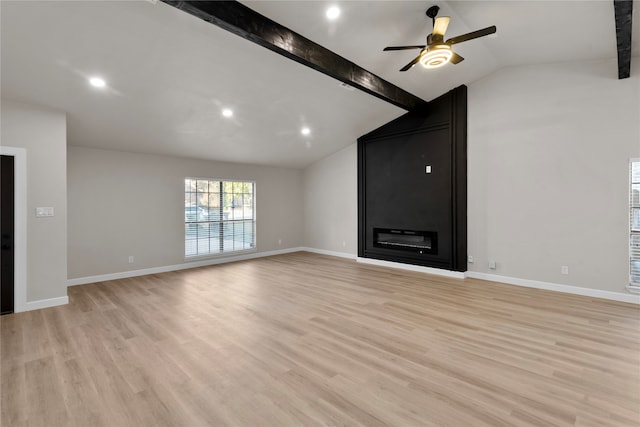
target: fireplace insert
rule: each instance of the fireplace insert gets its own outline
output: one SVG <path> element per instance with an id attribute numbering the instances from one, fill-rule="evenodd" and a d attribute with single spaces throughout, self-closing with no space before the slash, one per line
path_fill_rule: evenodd
<path id="1" fill-rule="evenodd" d="M 437 232 L 431 231 L 422 231 L 398 229 L 373 228 L 373 246 L 376 247 L 397 250 L 408 251 L 421 254 L 437 254 Z"/>

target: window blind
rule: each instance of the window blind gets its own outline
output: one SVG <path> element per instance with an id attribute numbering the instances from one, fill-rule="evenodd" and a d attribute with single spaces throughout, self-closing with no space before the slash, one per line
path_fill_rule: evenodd
<path id="1" fill-rule="evenodd" d="M 184 201 L 185 229 L 185 257 L 191 257 L 250 250 L 255 249 L 255 229 L 256 225 L 255 210 L 255 181 L 234 181 L 214 179 L 194 178 L 185 178 L 185 197 Z"/>
<path id="2" fill-rule="evenodd" d="M 629 287 L 631 291 L 640 293 L 640 159 L 631 159 L 630 164 L 630 283 Z"/>

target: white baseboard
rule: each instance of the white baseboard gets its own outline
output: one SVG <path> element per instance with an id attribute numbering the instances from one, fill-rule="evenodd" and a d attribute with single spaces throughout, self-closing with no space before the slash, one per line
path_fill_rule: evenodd
<path id="1" fill-rule="evenodd" d="M 605 299 L 630 303 L 640 304 L 640 295 L 636 295 L 600 290 L 540 281 L 484 273 L 467 271 L 466 277 L 520 286 L 554 291 L 585 296 Z"/>
<path id="2" fill-rule="evenodd" d="M 305 251 L 320 254 L 338 257 L 350 259 L 354 260 L 358 257 L 354 254 L 327 250 L 307 247 L 302 247 L 298 249 L 301 251 Z"/>
<path id="3" fill-rule="evenodd" d="M 452 278 L 461 279 L 465 279 L 465 273 L 454 271 L 429 267 L 387 261 L 368 258 L 357 257 L 356 260 L 361 263 L 406 270 L 411 271 L 424 273 Z"/>
<path id="4" fill-rule="evenodd" d="M 459 279 L 472 278 L 514 285 L 547 290 L 624 302 L 640 304 L 640 294 L 628 294 L 539 281 L 470 271 L 461 272 L 394 262 L 358 257 L 352 254 L 307 247 L 296 247 L 279 250 L 263 252 L 256 252 L 235 256 L 209 259 L 174 265 L 165 266 L 71 279 L 67 281 L 67 286 L 72 286 L 139 276 L 180 270 L 277 255 L 303 251 L 355 260 L 361 263 L 424 273 Z M 51 307 L 68 303 L 68 297 L 60 297 L 51 299 L 28 302 L 22 311 Z"/>
<path id="5" fill-rule="evenodd" d="M 14 312 L 22 312 L 46 308 L 68 304 L 69 302 L 68 295 L 63 297 L 59 297 L 39 300 L 33 301 L 27 301 L 23 307 L 16 307 Z"/>
<path id="6" fill-rule="evenodd" d="M 67 280 L 67 286 L 72 286 L 120 279 L 167 272 L 213 265 L 232 262 L 252 259 L 301 251 L 306 249 L 298 247 L 286 249 L 262 252 L 255 252 L 234 256 L 213 258 L 179 264 L 127 271 L 122 272 L 76 278 Z"/>

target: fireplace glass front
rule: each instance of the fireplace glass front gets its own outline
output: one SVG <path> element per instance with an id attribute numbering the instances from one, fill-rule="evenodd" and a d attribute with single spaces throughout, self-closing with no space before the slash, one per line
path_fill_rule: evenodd
<path id="1" fill-rule="evenodd" d="M 437 232 L 429 231 L 422 231 L 398 229 L 394 229 L 374 228 L 373 245 L 375 247 L 397 250 L 408 251 L 424 254 L 437 254 Z"/>

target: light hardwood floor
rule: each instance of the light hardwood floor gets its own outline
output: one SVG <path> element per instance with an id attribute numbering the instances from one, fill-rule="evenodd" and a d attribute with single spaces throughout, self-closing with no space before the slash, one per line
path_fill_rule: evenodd
<path id="1" fill-rule="evenodd" d="M 353 261 L 302 252 L 268 258 L 69 288 L 70 305 L 1 317 L 2 426 L 321 426 L 640 426 L 640 311 L 639 306 L 473 280 L 455 280 L 360 264 Z"/>

